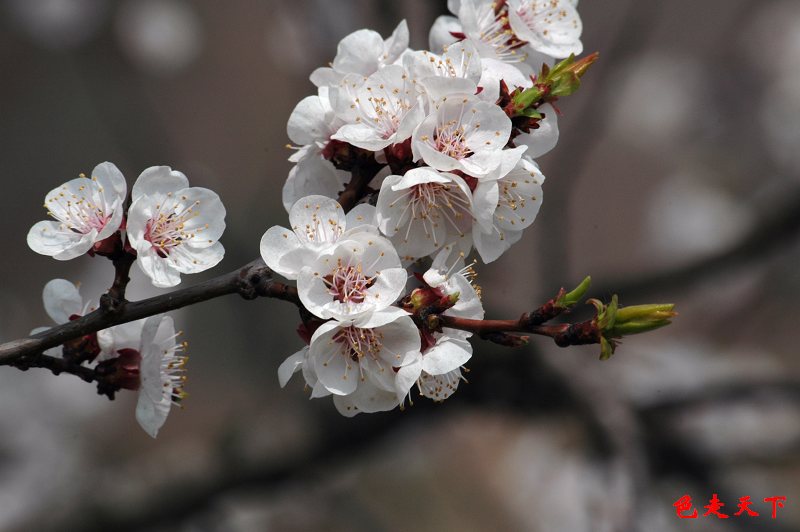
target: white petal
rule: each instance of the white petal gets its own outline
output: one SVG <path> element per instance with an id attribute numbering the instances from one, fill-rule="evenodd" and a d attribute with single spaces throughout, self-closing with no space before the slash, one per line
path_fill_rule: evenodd
<path id="1" fill-rule="evenodd" d="M 43 290 L 43 300 L 45 309 L 48 315 L 55 323 L 60 324 L 67 323 L 71 315 L 81 315 L 83 311 L 83 301 L 76 286 L 72 283 L 63 279 L 53 279 L 46 284 Z"/>
<path id="2" fill-rule="evenodd" d="M 294 167 L 290 171 L 282 192 L 282 198 L 285 209 L 289 212 L 294 203 L 306 196 L 320 195 L 335 199 L 343 189 L 345 184 L 349 179 L 350 174 L 344 171 L 336 169 L 331 163 L 320 156 L 315 156 L 302 160 Z"/>
<path id="3" fill-rule="evenodd" d="M 221 237 L 226 226 L 225 222 L 226 210 L 219 197 L 214 191 L 201 187 L 191 187 L 174 192 L 174 208 L 175 212 L 182 212 L 190 208 L 194 216 L 190 217 L 183 225 L 183 231 L 190 234 L 189 238 L 183 241 L 197 247 L 208 247 Z"/>
<path id="4" fill-rule="evenodd" d="M 136 201 L 140 196 L 145 195 L 165 194 L 189 187 L 189 182 L 184 174 L 178 171 L 174 171 L 168 166 L 154 166 L 146 169 L 142 172 L 133 186 L 131 195 L 132 201 Z"/>
<path id="5" fill-rule="evenodd" d="M 298 239 L 301 244 L 333 244 L 345 230 L 345 213 L 337 201 L 321 195 L 311 195 L 298 200 L 292 207 L 290 213 L 290 224 Z"/>
<path id="6" fill-rule="evenodd" d="M 419 353 L 421 346 L 421 340 L 419 335 L 419 331 L 410 317 L 406 316 L 401 316 L 395 320 L 381 327 L 380 331 L 383 336 L 383 347 L 381 351 L 381 356 L 395 367 L 400 367 L 411 362 Z"/>
<path id="7" fill-rule="evenodd" d="M 452 339 L 445 336 L 438 339 L 436 344 L 424 353 L 422 359 L 422 369 L 426 372 L 432 375 L 436 375 L 443 374 L 458 368 L 468 361 L 472 355 L 472 351 L 471 346 L 468 341 Z"/>
<path id="8" fill-rule="evenodd" d="M 420 377 L 422 370 L 422 364 L 423 356 L 414 359 L 414 361 L 399 368 L 397 372 L 395 383 L 397 395 L 398 399 L 403 400 L 409 393 L 411 389 Z"/>
<path id="9" fill-rule="evenodd" d="M 86 253 L 94 244 L 97 231 L 93 230 L 86 234 L 81 234 L 62 227 L 61 222 L 51 221 L 40 221 L 33 226 L 27 236 L 27 244 L 34 252 L 52 257 L 58 260 L 70 260 Z"/>
<path id="10" fill-rule="evenodd" d="M 332 340 L 332 335 L 326 335 L 312 342 L 309 349 L 309 358 L 314 362 L 314 369 L 320 382 L 327 390 L 336 395 L 347 395 L 354 392 L 359 382 L 359 372 L 358 363 L 351 360 L 342 353 L 340 344 Z"/>
<path id="11" fill-rule="evenodd" d="M 333 61 L 333 70 L 344 73 L 353 73 L 368 76 L 377 71 L 380 65 L 380 58 L 384 49 L 384 41 L 377 32 L 365 28 L 352 33 L 342 39 L 338 45 L 336 56 Z"/>
<path id="12" fill-rule="evenodd" d="M 571 54 L 579 54 L 584 50 L 580 38 L 582 30 L 582 23 L 573 3 L 568 0 L 550 0 L 546 2 L 533 2 L 525 3 L 521 0 L 510 0 L 508 12 L 509 16 L 509 23 L 513 31 L 523 40 L 528 41 L 530 46 L 537 51 L 559 58 L 567 57 Z"/>
<path id="13" fill-rule="evenodd" d="M 557 113 L 553 107 L 549 104 L 545 104 L 539 110 L 544 116 L 537 129 L 532 129 L 530 133 L 520 133 L 514 140 L 515 144 L 528 146 L 527 156 L 535 159 L 545 154 L 554 148 L 557 143 L 559 136 Z"/>
<path id="14" fill-rule="evenodd" d="M 173 268 L 182 273 L 190 274 L 205 271 L 215 266 L 223 259 L 225 254 L 223 245 L 218 242 L 214 242 L 211 246 L 207 247 L 198 248 L 190 244 L 185 244 L 177 246 L 171 249 L 168 256 L 165 260 L 170 262 Z"/>
<path id="15" fill-rule="evenodd" d="M 112 190 L 113 195 L 124 201 L 127 194 L 127 184 L 123 175 L 119 169 L 112 162 L 104 162 L 97 165 L 92 172 L 91 177 L 96 178 L 96 182 L 101 186 L 108 197 L 112 197 Z"/>
<path id="16" fill-rule="evenodd" d="M 300 370 L 304 363 L 306 362 L 308 354 L 308 347 L 306 346 L 299 351 L 288 357 L 278 368 L 278 375 L 279 383 L 282 388 L 286 386 L 293 374 Z"/>
<path id="17" fill-rule="evenodd" d="M 180 283 L 180 273 L 167 259 L 159 257 L 153 247 L 146 250 L 137 249 L 137 258 L 136 263 L 143 273 L 150 278 L 154 286 L 163 288 L 175 286 Z"/>
<path id="18" fill-rule="evenodd" d="M 473 234 L 474 245 L 484 263 L 488 263 L 492 262 L 498 258 L 508 249 L 521 238 L 523 231 L 509 231 L 496 229 L 489 233 L 484 233 L 480 231 L 474 231 Z"/>
<path id="19" fill-rule="evenodd" d="M 406 20 L 402 20 L 395 29 L 390 37 L 384 41 L 385 58 L 384 60 L 385 64 L 390 64 L 395 62 L 408 47 L 409 43 L 409 31 Z"/>
<path id="20" fill-rule="evenodd" d="M 457 39 L 451 33 L 459 33 L 463 31 L 461 24 L 457 18 L 450 16 L 444 15 L 438 17 L 435 21 L 430 30 L 429 37 L 429 44 L 431 51 L 438 54 L 442 52 L 445 46 L 455 43 Z"/>
<path id="21" fill-rule="evenodd" d="M 301 245 L 297 237 L 293 231 L 279 226 L 273 226 L 265 232 L 260 242 L 260 251 L 262 258 L 267 266 L 277 273 L 291 280 L 296 280 L 299 270 L 295 271 L 291 268 L 285 268 L 281 266 L 281 261 L 289 252 L 300 249 Z"/>
<path id="22" fill-rule="evenodd" d="M 155 438 L 160 428 L 165 422 L 171 406 L 171 398 L 172 389 L 166 390 L 162 384 L 161 365 L 164 353 L 160 345 L 156 343 L 156 337 L 161 327 L 168 331 L 172 323 L 171 319 L 167 320 L 167 316 L 155 316 L 146 319 L 142 328 L 141 346 L 140 351 L 142 357 L 140 371 L 141 385 L 136 410 L 136 418 L 140 425 L 151 437 Z"/>
<path id="23" fill-rule="evenodd" d="M 299 102 L 290 116 L 287 126 L 287 133 L 292 142 L 301 145 L 306 145 L 329 138 L 331 133 L 329 125 L 332 119 L 333 112 L 328 101 L 322 99 L 318 96 L 308 96 Z"/>
<path id="24" fill-rule="evenodd" d="M 360 328 L 377 328 L 392 322 L 403 316 L 409 316 L 408 312 L 396 307 L 391 306 L 386 308 L 376 311 L 359 319 L 354 321 L 353 325 Z"/>
<path id="25" fill-rule="evenodd" d="M 353 394 L 346 396 L 333 396 L 334 404 L 339 412 L 343 415 L 348 417 L 352 417 L 361 412 L 368 413 L 391 410 L 397 406 L 399 402 L 395 393 L 381 389 L 367 381 L 359 384 L 358 388 Z"/>
<path id="26" fill-rule="evenodd" d="M 366 203 L 361 203 L 352 208 L 346 215 L 346 228 L 349 233 L 358 228 L 364 228 L 361 230 L 371 231 L 375 229 L 376 224 L 376 208 L 373 206 Z"/>

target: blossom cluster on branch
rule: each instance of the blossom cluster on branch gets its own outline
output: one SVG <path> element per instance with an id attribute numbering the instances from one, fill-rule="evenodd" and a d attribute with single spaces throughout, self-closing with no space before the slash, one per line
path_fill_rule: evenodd
<path id="1" fill-rule="evenodd" d="M 214 191 L 190 186 L 185 175 L 166 166 L 147 168 L 134 183 L 129 197 L 122 172 L 108 162 L 48 193 L 44 204 L 53 220 L 36 223 L 27 235 L 30 248 L 62 261 L 87 254 L 108 257 L 115 267 L 114 283 L 96 304 L 83 302 L 74 284 L 58 278 L 45 285 L 43 304 L 57 326 L 33 330 L 31 338 L 0 344 L 0 364 L 70 373 L 97 384 L 98 392 L 111 398 L 121 389 L 139 390 L 136 419 L 154 437 L 174 404 L 183 399 L 185 355 L 166 311 L 230 293 L 272 297 L 294 302 L 300 310 L 299 334 L 306 344 L 277 368 L 281 387 L 300 372 L 312 398 L 330 396 L 342 415 L 390 410 L 413 401 L 414 386 L 423 397 L 442 402 L 456 392 L 472 353 L 471 336 L 508 346 L 525 345 L 531 333 L 550 337 L 560 346 L 599 344 L 602 358 L 611 356 L 621 336 L 646 332 L 670 323 L 673 305 L 618 306 L 616 295 L 608 306 L 594 299 L 595 317 L 579 323 L 551 323 L 581 301 L 589 288 L 589 277 L 569 293 L 562 288 L 553 299 L 514 320 L 486 320 L 473 265 L 496 261 L 533 223 L 543 202 L 544 175 L 535 159 L 551 150 L 558 141 L 558 99 L 573 94 L 598 54 L 578 58 L 582 25 L 574 0 L 449 0 L 452 16 L 439 17 L 430 30 L 430 50 L 411 50 L 405 21 L 386 39 L 372 30 L 358 30 L 341 40 L 332 63 L 310 74 L 318 93 L 300 100 L 288 119 L 287 134 L 296 145 L 282 196 L 290 227 L 272 226 L 259 242 L 262 260 L 205 283 L 136 303 L 124 299 L 130 269 L 135 263 L 156 287 L 175 287 L 183 275 L 207 270 L 222 260 L 225 209 Z M 274 273 L 296 283 L 296 287 L 273 280 Z"/>

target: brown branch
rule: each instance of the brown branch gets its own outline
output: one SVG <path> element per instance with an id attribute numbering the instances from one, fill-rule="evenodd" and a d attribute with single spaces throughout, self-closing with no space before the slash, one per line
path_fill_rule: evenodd
<path id="1" fill-rule="evenodd" d="M 478 320 L 444 315 L 440 314 L 434 318 L 439 327 L 444 327 L 468 331 L 478 335 L 483 338 L 502 345 L 516 346 L 520 344 L 512 342 L 514 337 L 506 333 L 518 334 L 527 333 L 551 337 L 558 346 L 563 347 L 600 343 L 601 333 L 594 320 L 589 320 L 573 324 L 538 325 L 531 321 L 529 315 L 525 314 L 517 320 Z"/>
<path id="2" fill-rule="evenodd" d="M 159 314 L 226 295 L 237 293 L 246 299 L 253 299 L 257 297 L 269 297 L 288 301 L 300 306 L 301 304 L 295 288 L 273 280 L 271 271 L 260 258 L 238 269 L 199 284 L 166 294 L 134 302 L 126 301 L 114 308 L 101 307 L 85 316 L 24 339 L 20 339 L 0 344 L 0 365 L 12 365 L 21 358 L 41 353 L 45 350 L 86 335 L 117 325 Z M 32 364 L 28 367 L 40 367 Z"/>

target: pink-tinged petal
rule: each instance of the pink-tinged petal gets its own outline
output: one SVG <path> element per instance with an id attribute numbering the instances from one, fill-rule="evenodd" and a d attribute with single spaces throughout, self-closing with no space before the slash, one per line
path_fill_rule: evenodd
<path id="1" fill-rule="evenodd" d="M 112 214 L 95 238 L 96 243 L 109 237 L 117 231 L 121 224 L 123 216 L 123 211 L 122 200 L 118 198 L 109 206 L 109 210 Z"/>
<path id="2" fill-rule="evenodd" d="M 72 315 L 81 315 L 83 310 L 83 301 L 76 286 L 72 283 L 63 279 L 53 279 L 46 284 L 43 290 L 43 301 L 45 309 L 48 315 L 55 323 L 60 324 L 67 323 Z"/>
<path id="3" fill-rule="evenodd" d="M 169 166 L 154 166 L 146 169 L 142 172 L 133 186 L 131 194 L 133 202 L 143 195 L 167 194 L 169 192 L 174 192 L 189 187 L 189 182 L 185 175 L 181 172 L 172 170 Z"/>

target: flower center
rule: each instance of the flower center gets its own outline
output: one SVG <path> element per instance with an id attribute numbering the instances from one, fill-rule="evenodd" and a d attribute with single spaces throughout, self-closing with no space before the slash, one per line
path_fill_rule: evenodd
<path id="1" fill-rule="evenodd" d="M 366 102 L 359 97 L 355 97 L 353 107 L 357 112 L 356 122 L 367 124 L 375 130 L 382 139 L 386 140 L 396 133 L 404 116 L 413 106 L 413 101 L 408 96 L 411 91 L 407 87 L 407 80 L 404 74 L 402 87 L 388 87 L 383 83 L 373 86 L 366 86 L 367 95 Z"/>
<path id="2" fill-rule="evenodd" d="M 185 240 L 194 237 L 195 233 L 185 231 L 186 222 L 200 214 L 195 208 L 201 202 L 198 200 L 182 210 L 173 210 L 168 213 L 161 212 L 161 205 L 156 205 L 157 216 L 148 220 L 145 230 L 144 239 L 150 242 L 155 248 L 160 257 L 165 258 L 174 247 L 178 246 Z M 179 204 L 175 204 L 173 209 L 177 209 Z"/>
<path id="3" fill-rule="evenodd" d="M 518 54 L 516 50 L 528 43 L 519 39 L 511 30 L 508 19 L 508 6 L 506 2 L 502 2 L 496 10 L 494 3 L 481 6 L 478 16 L 478 27 L 479 33 L 478 40 L 493 49 L 498 59 L 507 63 L 522 62 L 527 59 L 527 54 Z"/>
<path id="4" fill-rule="evenodd" d="M 472 221 L 469 201 L 457 185 L 450 183 L 424 183 L 410 187 L 407 192 L 388 205 L 393 208 L 398 202 L 403 201 L 407 202 L 395 225 L 395 232 L 399 231 L 402 223 L 406 218 L 406 213 L 410 213 L 406 226 L 404 240 L 408 242 L 412 226 L 416 223 L 422 224 L 426 237 L 432 238 L 437 248 L 444 242 L 438 241 L 442 233 L 441 224 L 445 224 L 445 228 L 449 226 L 461 237 L 466 236 L 463 227 Z"/>
<path id="5" fill-rule="evenodd" d="M 438 126 L 435 130 L 433 136 L 432 145 L 435 150 L 458 160 L 466 158 L 474 153 L 468 146 L 466 140 L 466 129 L 460 120 L 452 120 Z"/>
<path id="6" fill-rule="evenodd" d="M 382 348 L 383 334 L 373 329 L 359 328 L 352 326 L 342 329 L 333 336 L 332 340 L 341 344 L 341 351 L 343 355 L 355 362 L 359 361 L 366 356 L 370 356 L 373 360 L 377 360 Z"/>
<path id="7" fill-rule="evenodd" d="M 94 202 L 90 195 L 82 194 L 86 189 L 86 185 L 80 185 L 78 194 L 70 193 L 64 186 L 57 196 L 50 198 L 45 206 L 48 210 L 48 215 L 61 222 L 63 229 L 68 229 L 79 234 L 87 234 L 94 229 L 100 232 L 112 216 L 106 212 Z"/>
<path id="8" fill-rule="evenodd" d="M 339 258 L 337 266 L 332 273 L 323 277 L 323 281 L 328 288 L 328 292 L 333 296 L 335 300 L 344 303 L 353 303 L 357 304 L 362 303 L 366 300 L 367 294 L 367 290 L 375 283 L 375 276 L 369 277 L 364 274 L 361 263 L 354 267 L 349 264 L 345 266 Z"/>

